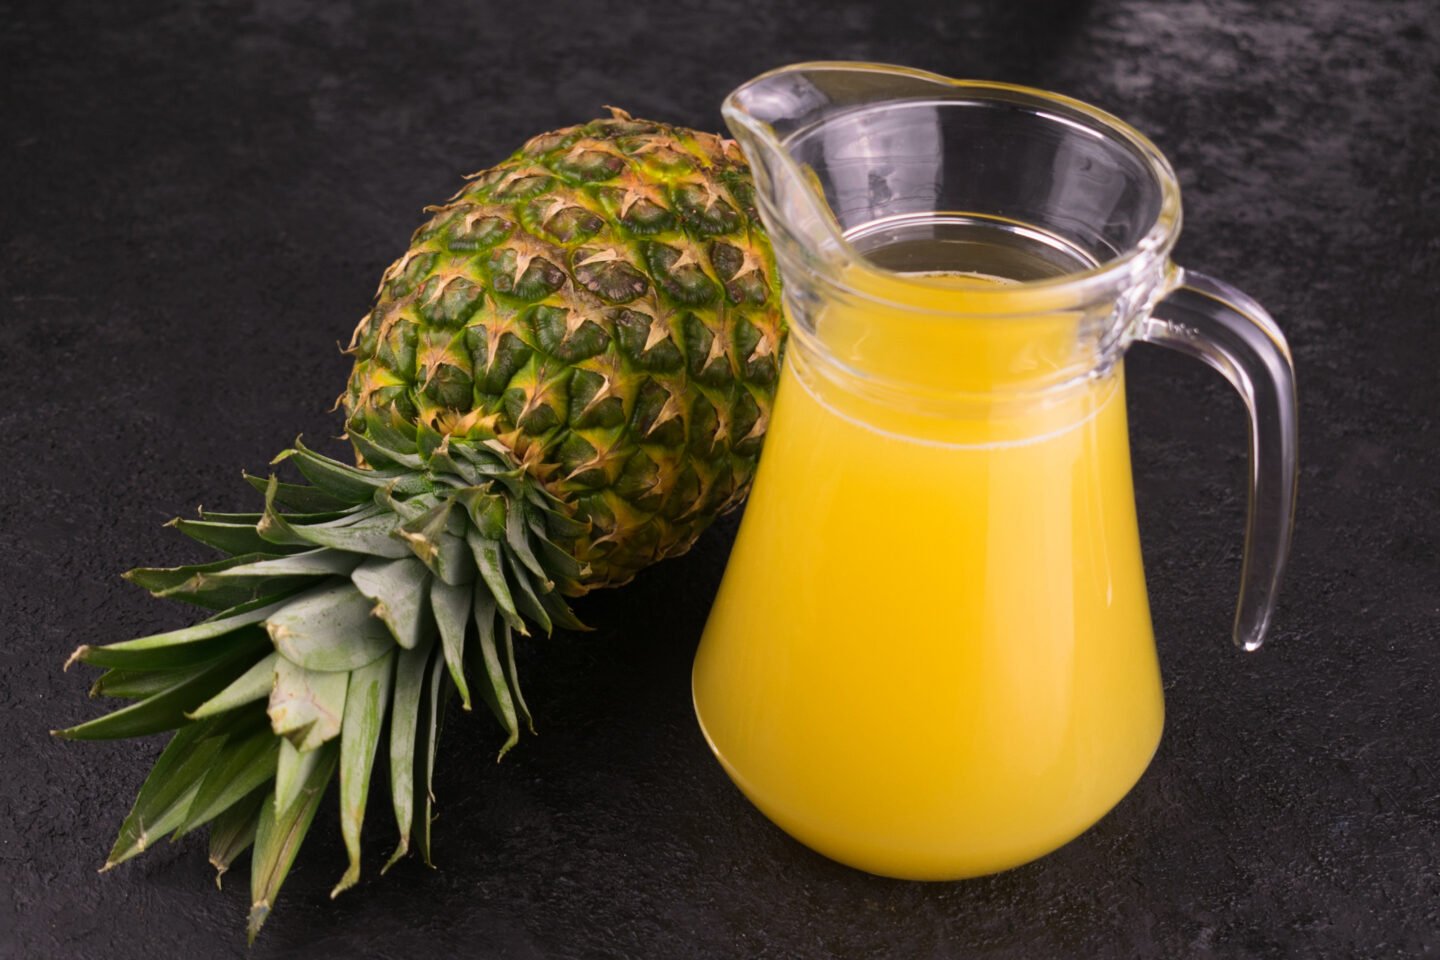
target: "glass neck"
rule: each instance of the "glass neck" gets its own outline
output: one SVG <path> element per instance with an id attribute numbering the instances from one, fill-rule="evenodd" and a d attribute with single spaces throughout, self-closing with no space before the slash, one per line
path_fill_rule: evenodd
<path id="1" fill-rule="evenodd" d="M 901 265 L 920 268 L 903 272 L 883 268 L 858 256 L 839 269 L 799 261 L 793 248 L 777 247 L 791 325 L 793 349 L 835 386 L 887 406 L 939 417 L 997 416 L 1052 403 L 1112 369 L 1140 323 L 1169 286 L 1168 262 L 1157 257 L 1104 296 L 1078 300 L 1061 289 L 1021 282 L 985 271 L 976 257 L 940 261 L 981 266 L 963 273 L 927 270 L 924 260 Z"/>

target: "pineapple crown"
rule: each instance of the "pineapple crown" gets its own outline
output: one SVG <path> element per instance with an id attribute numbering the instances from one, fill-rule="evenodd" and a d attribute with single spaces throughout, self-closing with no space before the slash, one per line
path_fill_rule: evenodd
<path id="1" fill-rule="evenodd" d="M 387 719 L 391 798 L 400 841 L 386 869 L 409 851 L 413 833 L 423 858 L 430 863 L 431 778 L 442 711 L 452 691 L 471 709 L 470 676 L 479 675 L 478 694 L 507 731 L 500 757 L 518 741 L 522 722 L 534 730 L 515 667 L 514 633 L 584 628 L 561 595 L 583 593 L 584 567 L 563 544 L 587 534 L 496 442 L 447 438 L 422 428 L 412 440 L 402 425 L 374 419 L 365 434 L 349 436 L 368 466 L 355 467 L 319 454 L 299 441 L 275 459 L 295 466 L 305 483 L 246 477 L 265 497 L 257 513 L 200 512 L 199 518 L 171 521 L 180 532 L 227 555 L 214 563 L 131 570 L 125 577 L 153 594 L 220 611 L 195 626 L 104 646 L 81 646 L 69 659 L 105 668 L 91 695 L 136 700 L 125 708 L 55 733 L 65 739 L 111 739 L 178 729 L 144 785 L 105 863 L 106 870 L 139 854 L 162 835 L 181 836 L 208 824 L 212 862 L 221 875 L 253 843 L 251 941 L 267 917 L 326 788 L 338 769 L 342 831 L 350 862 L 333 894 L 354 885 L 360 875 L 360 837 L 375 758 Z"/>

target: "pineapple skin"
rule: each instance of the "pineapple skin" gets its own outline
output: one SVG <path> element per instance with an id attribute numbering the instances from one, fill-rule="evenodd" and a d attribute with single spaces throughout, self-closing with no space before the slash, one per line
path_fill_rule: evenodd
<path id="1" fill-rule="evenodd" d="M 374 306 L 358 324 L 350 348 L 356 359 L 344 398 L 351 434 L 398 422 L 459 439 L 499 441 L 530 480 L 542 486 L 588 531 L 563 544 L 588 571 L 567 593 L 622 584 L 651 563 L 686 551 L 714 518 L 741 503 L 753 478 L 773 404 L 786 328 L 773 253 L 758 219 L 751 176 L 733 140 L 629 116 L 611 107 L 613 116 L 533 137 L 507 160 L 475 175 L 413 235 L 411 246 L 383 275 Z"/>

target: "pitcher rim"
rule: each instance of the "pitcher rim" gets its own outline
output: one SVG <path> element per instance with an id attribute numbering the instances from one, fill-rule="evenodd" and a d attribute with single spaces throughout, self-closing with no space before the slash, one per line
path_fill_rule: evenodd
<path id="1" fill-rule="evenodd" d="M 1051 277 L 1014 282 L 1012 289 L 1043 292 L 1064 297 L 1073 294 L 1076 302 L 1094 302 L 1099 292 L 1114 287 L 1118 292 L 1133 285 L 1137 275 L 1166 260 L 1180 233 L 1182 214 L 1179 180 L 1167 158 L 1148 137 L 1126 121 L 1098 107 L 1067 95 L 1028 86 L 998 81 L 955 78 L 916 68 L 866 61 L 823 60 L 794 63 L 766 71 L 735 87 L 722 102 L 721 113 L 728 123 L 738 124 L 767 145 L 788 168 L 796 164 L 771 125 L 749 112 L 739 101 L 744 92 L 772 77 L 802 72 L 838 71 L 908 76 L 954 89 L 973 90 L 981 94 L 1010 94 L 1077 113 L 1099 128 L 1095 132 L 1121 140 L 1143 158 L 1162 195 L 1154 220 L 1135 243 L 1095 266 Z M 896 308 L 943 316 L 1006 316 L 1007 310 L 947 310 L 926 306 L 922 311 L 906 303 L 859 290 L 835 276 L 826 276 L 825 282 L 851 296 Z M 849 259 L 918 287 L 928 286 L 924 281 L 881 266 L 866 259 L 841 232 L 835 230 L 835 238 Z M 770 201 L 761 193 L 756 199 L 767 208 Z M 1031 309 L 1016 313 L 1034 315 Z"/>

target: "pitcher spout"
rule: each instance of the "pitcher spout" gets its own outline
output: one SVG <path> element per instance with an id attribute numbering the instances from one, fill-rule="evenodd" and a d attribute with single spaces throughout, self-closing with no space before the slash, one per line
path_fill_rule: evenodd
<path id="1" fill-rule="evenodd" d="M 827 108 L 828 100 L 809 78 L 807 69 L 788 67 L 766 73 L 732 92 L 722 106 L 722 115 L 750 164 L 757 192 L 756 201 L 774 244 L 792 256 L 799 255 L 809 268 L 837 267 L 844 261 L 846 244 L 815 171 L 791 153 L 793 132 L 811 123 Z"/>
<path id="2" fill-rule="evenodd" d="M 735 90 L 722 105 L 724 118 L 753 167 L 761 213 L 782 255 L 800 256 L 810 269 L 837 270 L 860 259 L 847 239 L 848 232 L 883 219 L 937 210 L 945 188 L 942 122 L 932 101 L 954 95 L 955 81 L 934 74 L 886 65 L 845 62 L 816 62 L 789 66 L 766 73 Z"/>

